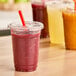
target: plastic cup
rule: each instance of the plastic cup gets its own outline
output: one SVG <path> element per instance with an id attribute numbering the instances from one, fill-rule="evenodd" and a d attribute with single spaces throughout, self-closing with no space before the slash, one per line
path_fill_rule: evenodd
<path id="1" fill-rule="evenodd" d="M 63 3 L 60 1 L 51 1 L 47 3 L 47 7 L 48 19 L 48 26 L 49 30 L 50 42 L 54 44 L 64 44 L 64 35 L 63 24 L 62 11 L 61 11 L 63 7 Z"/>
<path id="2" fill-rule="evenodd" d="M 63 11 L 63 15 L 64 29 L 65 41 L 65 45 L 66 49 L 71 50 L 76 50 L 76 10 L 72 9 L 67 9 Z"/>
<path id="3" fill-rule="evenodd" d="M 43 24 L 38 22 L 26 22 L 26 27 L 23 27 L 21 24 L 13 23 L 8 26 L 11 28 L 12 41 L 13 49 L 14 62 L 15 70 L 17 71 L 28 72 L 35 71 L 37 67 L 38 59 L 38 57 L 39 43 L 41 30 L 43 29 Z"/>
<path id="4" fill-rule="evenodd" d="M 35 21 L 42 22 L 44 24 L 44 28 L 41 32 L 41 38 L 47 38 L 49 34 L 48 31 L 48 22 L 47 9 L 46 5 L 41 1 L 43 0 L 32 0 L 32 8 L 33 20 Z"/>

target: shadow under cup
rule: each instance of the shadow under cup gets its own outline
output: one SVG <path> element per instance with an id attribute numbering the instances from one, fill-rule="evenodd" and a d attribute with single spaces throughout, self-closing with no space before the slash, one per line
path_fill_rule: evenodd
<path id="1" fill-rule="evenodd" d="M 36 70 L 37 65 L 38 61 L 38 57 L 39 43 L 40 37 L 41 29 L 43 29 L 43 24 L 38 22 L 26 22 L 26 27 L 23 27 L 22 25 L 14 23 L 10 25 L 12 38 L 13 51 L 14 61 L 15 70 L 17 71 L 28 72 Z"/>
<path id="2" fill-rule="evenodd" d="M 63 11 L 63 15 L 64 29 L 65 41 L 65 45 L 66 49 L 71 50 L 76 50 L 76 11 L 73 9 L 67 9 Z"/>

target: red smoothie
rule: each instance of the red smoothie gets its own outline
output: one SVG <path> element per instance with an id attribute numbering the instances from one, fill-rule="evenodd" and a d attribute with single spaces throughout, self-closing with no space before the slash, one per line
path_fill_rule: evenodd
<path id="1" fill-rule="evenodd" d="M 44 38 L 48 37 L 48 22 L 47 9 L 45 5 L 44 4 L 36 3 L 32 3 L 33 16 L 33 20 L 36 21 L 42 22 L 44 24 L 44 28 L 41 33 L 41 37 Z"/>
<path id="2" fill-rule="evenodd" d="M 13 49 L 14 58 L 15 70 L 18 71 L 24 71 L 29 72 L 27 71 L 32 71 L 36 70 L 38 59 L 38 51 L 39 45 L 40 33 L 32 34 L 19 34 L 11 33 L 12 35 Z"/>

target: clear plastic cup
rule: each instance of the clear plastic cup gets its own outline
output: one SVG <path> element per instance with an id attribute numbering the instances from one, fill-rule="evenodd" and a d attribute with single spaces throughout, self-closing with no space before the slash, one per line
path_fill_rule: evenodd
<path id="1" fill-rule="evenodd" d="M 23 27 L 21 24 L 15 23 L 10 24 L 9 26 L 11 29 L 12 40 L 13 50 L 14 62 L 15 70 L 17 71 L 28 72 L 36 70 L 37 65 L 38 61 L 38 57 L 39 43 L 41 30 L 43 29 L 43 24 L 39 22 L 26 22 L 26 27 Z"/>
<path id="2" fill-rule="evenodd" d="M 63 11 L 63 15 L 64 29 L 65 41 L 65 45 L 66 49 L 71 50 L 76 50 L 76 10 L 68 8 L 69 9 L 67 9 Z"/>
<path id="3" fill-rule="evenodd" d="M 41 32 L 41 38 L 47 38 L 49 36 L 48 29 L 48 19 L 47 12 L 47 8 L 45 4 L 44 0 L 31 0 L 32 11 L 33 17 L 33 21 L 43 22 L 42 23 L 44 24 L 44 28 Z"/>
<path id="4" fill-rule="evenodd" d="M 61 12 L 62 8 L 62 2 L 60 1 L 51 1 L 47 3 L 47 7 L 48 19 L 48 26 L 49 30 L 50 42 L 54 44 L 64 44 L 64 37 L 63 24 L 62 11 Z"/>

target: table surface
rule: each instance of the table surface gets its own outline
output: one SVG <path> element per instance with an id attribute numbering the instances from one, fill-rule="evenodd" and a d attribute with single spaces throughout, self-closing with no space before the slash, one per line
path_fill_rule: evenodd
<path id="1" fill-rule="evenodd" d="M 13 60 L 12 49 L 11 36 L 7 36 L 5 37 L 0 37 L 0 76 L 43 76 L 41 75 L 46 76 L 76 76 L 76 51 L 68 50 L 67 51 L 63 48 L 65 47 L 61 45 L 50 44 L 49 42 L 49 39 L 41 39 L 40 42 L 39 58 L 39 61 L 37 70 L 33 72 L 16 72 L 14 71 Z"/>

